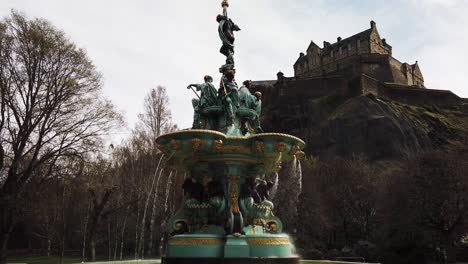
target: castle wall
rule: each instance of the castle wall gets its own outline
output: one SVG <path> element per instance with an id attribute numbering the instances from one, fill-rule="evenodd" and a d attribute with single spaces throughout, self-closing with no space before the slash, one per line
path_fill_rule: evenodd
<path id="1" fill-rule="evenodd" d="M 375 54 L 377 53 L 356 54 L 358 47 L 347 49 L 340 54 L 335 55 L 333 59 L 330 54 L 323 56 L 321 66 L 316 66 L 320 57 L 316 54 L 311 56 L 307 56 L 303 61 L 303 63 L 295 66 L 295 77 L 310 78 L 334 74 L 340 74 L 352 79 L 363 73 L 378 79 L 383 82 L 400 83 L 400 84 L 413 85 L 420 87 L 424 87 L 424 80 L 419 70 L 413 70 L 411 65 L 401 63 L 401 62 L 389 55 Z"/>
<path id="2" fill-rule="evenodd" d="M 419 87 L 424 87 L 424 80 L 422 76 L 423 75 L 419 76 L 415 74 L 413 77 L 413 84 Z"/>
<path id="3" fill-rule="evenodd" d="M 315 51 L 311 53 L 308 53 L 306 56 L 306 62 L 308 66 L 308 69 L 311 70 L 315 68 L 320 67 L 321 63 L 321 59 L 319 53 Z"/>
<path id="4" fill-rule="evenodd" d="M 413 105 L 434 105 L 447 106 L 464 104 L 466 109 L 468 109 L 468 99 L 462 99 L 450 91 L 444 90 L 421 89 L 415 86 L 411 86 L 398 84 L 384 83 L 378 79 L 365 74 L 360 74 L 358 79 L 352 80 L 343 76 L 328 76 L 306 79 L 286 78 L 282 81 L 275 81 L 253 82 L 250 92 L 260 91 L 263 95 L 263 101 L 264 105 L 273 105 L 279 101 L 283 104 L 289 104 L 294 105 L 301 103 L 310 99 L 337 94 L 348 96 L 356 96 L 368 94 L 373 94 L 391 100 Z"/>
<path id="5" fill-rule="evenodd" d="M 353 53 L 358 51 L 356 45 L 354 51 L 352 46 L 342 51 L 342 54 L 337 53 L 332 61 L 331 54 L 323 55 L 323 64 L 320 66 L 316 66 L 319 58 L 319 54 L 306 55 L 302 64 L 296 66 L 296 77 L 305 78 L 313 78 L 325 75 L 339 74 L 351 80 L 360 76 L 360 74 L 365 74 L 384 82 L 405 84 L 406 85 L 415 85 L 419 87 L 423 87 L 424 81 L 418 67 L 402 63 L 390 55 L 373 53 L 359 54 Z"/>
<path id="6" fill-rule="evenodd" d="M 360 40 L 358 49 L 358 53 L 361 54 L 371 53 L 370 44 L 369 40 Z"/>
<path id="7" fill-rule="evenodd" d="M 249 90 L 250 90 L 251 94 L 253 94 L 258 91 L 262 93 L 262 101 L 271 101 L 273 97 L 274 98 L 279 96 L 279 91 L 276 86 L 277 82 L 278 81 L 271 80 L 267 81 L 253 81 Z"/>
<path id="8" fill-rule="evenodd" d="M 375 53 L 385 55 L 391 55 L 391 50 L 387 47 L 384 44 L 377 31 L 378 30 L 373 30 L 370 37 L 370 52 L 368 53 Z"/>
<path id="9" fill-rule="evenodd" d="M 388 59 L 389 55 L 371 54 L 362 55 L 358 63 L 362 64 L 362 71 L 358 73 L 358 77 L 361 74 L 365 74 L 374 78 L 385 81 L 393 80 L 391 73 L 388 68 Z"/>
<path id="10" fill-rule="evenodd" d="M 362 74 L 360 78 L 360 94 L 364 95 L 369 94 L 379 95 L 379 90 L 381 87 L 381 82 L 376 79 L 364 74 Z"/>
<path id="11" fill-rule="evenodd" d="M 439 105 L 444 106 L 457 105 L 463 102 L 464 99 L 459 97 L 450 91 L 445 90 L 422 89 L 415 86 L 409 86 L 394 84 L 385 84 L 378 80 L 362 73 L 360 79 L 360 94 L 374 94 L 391 100 L 413 105 Z"/>
<path id="12" fill-rule="evenodd" d="M 424 79 L 419 67 L 416 62 L 416 66 L 415 69 L 413 73 L 413 79 L 414 83 L 413 84 L 418 86 L 420 87 L 424 87 Z"/>
<path id="13" fill-rule="evenodd" d="M 461 98 L 456 95 L 450 91 L 444 90 L 421 89 L 417 87 L 413 86 L 411 87 L 399 85 L 386 84 L 379 87 L 378 95 L 396 101 L 408 104 L 417 105 L 441 105 L 445 106 L 456 105 L 461 103 Z"/>
<path id="14" fill-rule="evenodd" d="M 393 79 L 394 80 L 388 81 L 389 80 L 384 80 L 382 81 L 389 82 L 398 83 L 412 85 L 412 81 L 411 83 L 409 82 L 403 69 L 403 64 L 399 61 L 393 57 L 389 57 L 389 64 Z"/>
<path id="15" fill-rule="evenodd" d="M 327 77 L 322 77 L 306 79 L 301 79 L 287 78 L 283 81 L 278 81 L 272 85 L 274 81 L 260 82 L 252 82 L 251 92 L 260 91 L 263 95 L 262 100 L 262 104 L 267 105 L 272 105 L 280 100 L 284 103 L 289 103 L 294 104 L 301 101 L 334 94 L 348 94 L 349 90 L 349 84 L 346 78 L 339 76 L 325 76 Z"/>
<path id="16" fill-rule="evenodd" d="M 310 79 L 299 79 L 291 81 L 287 81 L 282 85 L 278 83 L 277 86 L 282 91 L 281 93 L 283 97 L 313 98 L 318 97 L 324 96 L 332 94 L 343 94 L 347 92 L 348 84 L 347 80 L 340 76 L 329 76 L 327 77 L 322 77 Z"/>

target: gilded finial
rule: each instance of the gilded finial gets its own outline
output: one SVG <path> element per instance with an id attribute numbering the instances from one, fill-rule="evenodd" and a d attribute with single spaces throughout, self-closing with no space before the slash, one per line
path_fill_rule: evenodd
<path id="1" fill-rule="evenodd" d="M 226 18 L 228 14 L 227 15 L 227 10 L 229 6 L 228 0 L 223 0 L 222 2 L 223 14 Z"/>

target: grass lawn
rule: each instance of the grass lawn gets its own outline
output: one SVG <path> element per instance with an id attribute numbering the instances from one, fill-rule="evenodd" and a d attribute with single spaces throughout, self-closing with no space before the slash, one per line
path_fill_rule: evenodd
<path id="1" fill-rule="evenodd" d="M 18 263 L 37 264 L 59 264 L 60 262 L 60 258 L 58 257 L 52 256 L 54 257 L 9 257 L 7 261 L 7 263 Z M 64 264 L 80 263 L 82 261 L 78 258 L 65 258 L 64 260 Z"/>

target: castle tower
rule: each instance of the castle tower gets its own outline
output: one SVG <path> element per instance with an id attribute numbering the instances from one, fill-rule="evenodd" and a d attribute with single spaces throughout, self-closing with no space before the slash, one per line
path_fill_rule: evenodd
<path id="1" fill-rule="evenodd" d="M 364 31 L 347 38 L 338 37 L 335 43 L 324 42 L 322 49 L 312 40 L 304 55 L 302 52 L 294 65 L 295 78 L 314 78 L 332 75 L 341 75 L 351 79 L 356 78 L 364 74 L 383 82 L 390 82 L 413 86 L 424 87 L 424 79 L 418 64 L 411 65 L 402 63 L 396 59 L 392 57 L 392 46 L 388 44 L 387 40 L 381 37 L 377 29 L 377 25 L 374 21 L 370 21 L 370 28 Z"/>

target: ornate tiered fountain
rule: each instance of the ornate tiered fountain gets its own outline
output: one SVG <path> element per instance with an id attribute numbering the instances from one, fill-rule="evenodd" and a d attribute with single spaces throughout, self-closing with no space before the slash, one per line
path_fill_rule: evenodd
<path id="1" fill-rule="evenodd" d="M 279 171 L 283 162 L 304 156 L 302 150 L 305 144 L 302 140 L 289 135 L 273 133 L 263 133 L 259 120 L 261 108 L 261 94 L 257 92 L 253 96 L 249 90 L 250 84 L 247 80 L 240 89 L 235 81 L 234 44 L 234 32 L 241 29 L 227 16 L 228 0 L 223 0 L 223 14 L 217 16 L 220 37 L 223 43 L 220 52 L 226 56 L 226 63 L 220 68 L 221 78 L 219 89 L 214 88 L 211 76 L 205 76 L 205 84 L 191 84 L 187 89 L 201 91 L 200 96 L 192 101 L 194 109 L 194 121 L 192 129 L 163 135 L 157 139 L 158 146 L 169 158 L 168 164 L 180 171 L 186 171 L 189 175 L 183 184 L 184 202 L 178 212 L 169 219 L 167 230 L 169 236 L 163 258 L 164 263 L 174 264 L 179 263 L 203 264 L 218 263 L 297 263 L 299 259 L 288 235 L 282 233 L 282 221 L 274 215 L 274 205 L 268 198 L 269 186 L 265 180 L 265 175 Z"/>

